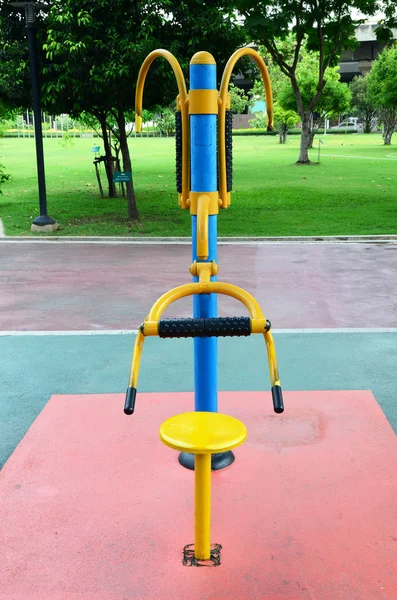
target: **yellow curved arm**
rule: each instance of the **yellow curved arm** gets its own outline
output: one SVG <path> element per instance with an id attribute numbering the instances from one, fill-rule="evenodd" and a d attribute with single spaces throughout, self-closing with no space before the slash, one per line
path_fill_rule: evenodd
<path id="1" fill-rule="evenodd" d="M 266 98 L 266 104 L 268 119 L 268 123 L 267 130 L 273 130 L 273 99 L 270 79 L 266 65 L 261 56 L 253 48 L 241 48 L 235 52 L 229 59 L 225 67 L 222 78 L 219 96 L 220 97 L 219 118 L 219 171 L 220 175 L 219 188 L 219 193 L 223 208 L 227 208 L 230 204 L 230 192 L 227 192 L 226 158 L 225 137 L 225 131 L 226 111 L 229 106 L 230 101 L 228 91 L 231 75 L 236 62 L 243 56 L 247 55 L 251 57 L 260 69 L 264 83 Z"/>
<path id="2" fill-rule="evenodd" d="M 143 344 L 145 335 L 158 335 L 158 322 L 161 316 L 167 307 L 175 301 L 184 297 L 196 294 L 203 293 L 203 288 L 200 282 L 182 285 L 172 289 L 167 292 L 156 301 L 145 320 L 142 328 L 138 333 L 134 347 L 129 382 L 130 387 L 137 387 L 140 362 Z M 253 321 L 253 333 L 263 332 L 266 321 L 259 304 L 253 296 L 246 291 L 234 285 L 221 282 L 210 282 L 205 285 L 205 293 L 217 293 L 227 295 L 233 297 L 241 302 L 246 306 Z M 263 333 L 266 344 L 270 376 L 271 386 L 280 385 L 275 347 L 273 337 L 270 331 Z"/>
<path id="3" fill-rule="evenodd" d="M 142 65 L 138 76 L 135 99 L 136 125 L 136 131 L 140 134 L 142 126 L 142 114 L 143 92 L 146 76 L 151 65 L 154 60 L 159 57 L 163 57 L 168 61 L 172 68 L 176 79 L 178 88 L 177 109 L 181 111 L 182 121 L 182 193 L 179 202 L 183 208 L 187 208 L 186 202 L 189 196 L 189 134 L 188 111 L 188 97 L 185 80 L 179 63 L 172 53 L 164 49 L 158 49 L 151 52 L 146 58 Z"/>
<path id="4" fill-rule="evenodd" d="M 217 293 L 233 297 L 243 303 L 247 308 L 250 314 L 251 318 L 265 319 L 259 304 L 253 296 L 241 288 L 232 284 L 220 282 L 210 282 L 203 288 L 200 282 L 183 285 L 172 289 L 161 296 L 154 304 L 147 317 L 146 321 L 156 321 L 160 320 L 162 314 L 169 305 L 179 299 L 188 296 L 201 293 Z"/>

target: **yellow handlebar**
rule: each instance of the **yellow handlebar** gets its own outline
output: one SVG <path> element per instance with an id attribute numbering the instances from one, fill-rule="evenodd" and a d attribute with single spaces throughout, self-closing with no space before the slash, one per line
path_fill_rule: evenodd
<path id="1" fill-rule="evenodd" d="M 221 282 L 208 282 L 204 285 L 200 282 L 187 284 L 174 288 L 165 293 L 156 301 L 142 325 L 135 341 L 129 381 L 129 387 L 137 388 L 139 368 L 143 344 L 145 336 L 158 335 L 158 322 L 166 308 L 171 304 L 177 300 L 191 295 L 203 293 L 216 293 L 230 296 L 240 301 L 246 306 L 252 320 L 252 333 L 263 333 L 266 344 L 270 374 L 271 386 L 279 385 L 279 378 L 275 348 L 272 334 L 266 327 L 267 322 L 257 301 L 251 294 L 235 285 Z"/>
<path id="2" fill-rule="evenodd" d="M 230 100 L 228 90 L 231 75 L 236 62 L 243 56 L 247 55 L 251 57 L 260 69 L 264 84 L 266 96 L 266 103 L 268 119 L 268 130 L 273 130 L 273 100 L 270 80 L 266 65 L 260 55 L 253 48 L 242 48 L 233 53 L 227 63 L 222 78 L 219 96 L 220 97 L 219 120 L 219 132 L 218 136 L 219 144 L 219 193 L 222 204 L 222 208 L 227 208 L 230 204 L 230 194 L 227 190 L 226 158 L 225 135 L 226 110 L 230 107 Z"/>
<path id="3" fill-rule="evenodd" d="M 179 63 L 172 53 L 164 49 L 157 49 L 149 54 L 146 58 L 141 67 L 138 77 L 135 100 L 136 124 L 136 131 L 140 134 L 142 126 L 142 114 L 143 92 L 146 76 L 151 65 L 154 60 L 159 57 L 163 57 L 168 61 L 172 68 L 176 79 L 178 88 L 177 109 L 181 111 L 182 123 L 182 192 L 179 199 L 179 202 L 182 208 L 186 208 L 189 195 L 189 135 L 188 112 L 188 97 L 185 80 Z"/>

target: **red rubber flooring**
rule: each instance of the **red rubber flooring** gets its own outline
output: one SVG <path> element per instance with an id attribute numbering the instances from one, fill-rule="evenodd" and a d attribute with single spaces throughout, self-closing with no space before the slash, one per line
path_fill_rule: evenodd
<path id="1" fill-rule="evenodd" d="M 184 567 L 181 562 L 183 545 L 193 542 L 193 475 L 178 465 L 175 452 L 162 445 L 157 436 L 160 423 L 170 415 L 192 409 L 192 394 L 139 394 L 135 416 L 125 417 L 122 395 L 53 396 L 0 473 L 1 539 L 5 542 L 0 563 L 1 600 L 223 600 L 395 600 L 397 596 L 396 468 L 397 446 L 395 435 L 370 391 L 286 392 L 284 416 L 272 414 L 270 393 L 240 392 L 220 393 L 220 410 L 244 420 L 248 429 L 248 441 L 236 450 L 236 462 L 227 470 L 213 474 L 212 542 L 223 544 L 220 567 Z"/>
<path id="2" fill-rule="evenodd" d="M 0 331 L 137 329 L 156 299 L 169 289 L 190 281 L 191 245 L 123 245 L 21 242 L 2 244 L 0 267 Z M 219 279 L 241 286 L 255 296 L 275 328 L 352 328 L 395 327 L 397 306 L 397 245 L 353 244 L 279 244 L 219 245 Z M 245 314 L 244 309 L 231 299 L 224 298 L 219 301 L 220 316 Z M 191 299 L 183 299 L 170 308 L 168 316 L 191 316 Z"/>

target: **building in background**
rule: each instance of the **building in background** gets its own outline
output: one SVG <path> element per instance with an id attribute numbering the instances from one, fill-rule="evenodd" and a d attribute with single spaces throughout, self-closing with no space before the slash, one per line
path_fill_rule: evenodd
<path id="1" fill-rule="evenodd" d="M 342 52 L 340 63 L 341 82 L 349 83 L 355 76 L 365 76 L 370 70 L 373 62 L 382 51 L 386 44 L 377 42 L 375 31 L 377 26 L 377 21 L 369 21 L 359 26 L 356 31 L 356 37 L 359 43 L 354 50 L 346 50 Z M 393 38 L 397 40 L 397 30 L 393 30 Z"/>

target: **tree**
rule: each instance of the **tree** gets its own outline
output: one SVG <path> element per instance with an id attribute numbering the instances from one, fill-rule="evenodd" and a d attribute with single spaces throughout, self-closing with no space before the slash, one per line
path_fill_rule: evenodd
<path id="1" fill-rule="evenodd" d="M 349 87 L 352 94 L 351 104 L 352 110 L 352 114 L 362 119 L 364 126 L 364 133 L 371 133 L 373 127 L 376 121 L 377 110 L 373 103 L 370 100 L 368 94 L 368 81 L 367 76 L 362 77 L 357 75 L 351 82 Z"/>
<path id="2" fill-rule="evenodd" d="M 392 135 L 397 126 L 397 44 L 393 46 L 383 50 L 382 54 L 374 61 L 372 68 L 367 77 L 368 91 L 368 96 L 371 103 L 378 108 L 379 114 L 383 128 L 383 139 L 385 145 L 390 145 Z"/>
<path id="3" fill-rule="evenodd" d="M 307 128 L 308 148 L 312 147 L 315 134 L 326 116 L 330 117 L 337 116 L 347 111 L 350 105 L 351 95 L 348 85 L 340 82 L 340 76 L 338 71 L 338 67 L 329 67 L 324 76 L 325 82 L 322 93 L 316 104 L 316 111 L 311 113 Z M 316 66 L 318 62 L 318 58 L 317 53 L 306 54 L 304 59 L 298 63 L 296 75 L 298 84 L 301 90 L 302 102 L 307 105 L 315 93 L 317 83 Z M 292 110 L 296 109 L 296 97 L 287 81 L 279 92 L 279 102 L 281 107 L 285 110 Z"/>
<path id="4" fill-rule="evenodd" d="M 126 112 L 133 109 L 136 81 L 141 64 L 148 53 L 157 47 L 166 47 L 181 60 L 182 66 L 186 68 L 193 53 L 204 48 L 226 60 L 231 52 L 245 39 L 245 35 L 233 16 L 227 14 L 227 2 L 214 1 L 208 7 L 197 0 L 174 5 L 168 0 L 153 1 L 105 0 L 53 0 L 47 21 L 47 39 L 45 47 L 49 61 L 46 70 L 47 82 L 45 86 L 47 101 L 54 107 L 62 108 L 62 112 L 77 113 L 85 111 L 97 118 L 103 131 L 109 129 L 120 145 L 124 171 L 133 172 L 126 131 Z M 156 61 L 150 71 L 145 88 L 145 107 L 167 104 L 176 97 L 176 87 L 170 67 L 163 61 Z M 127 183 L 128 215 L 131 220 L 138 217 L 133 181 Z"/>
<path id="5" fill-rule="evenodd" d="M 32 102 L 29 59 L 27 37 L 25 21 L 21 14 L 8 4 L 0 0 L 0 100 L 3 106 L 10 108 L 31 108 Z"/>
<path id="6" fill-rule="evenodd" d="M 237 0 L 237 5 L 245 19 L 245 24 L 252 39 L 264 46 L 271 57 L 279 66 L 281 70 L 290 80 L 302 126 L 300 153 L 298 163 L 309 164 L 308 149 L 310 142 L 310 119 L 317 106 L 326 83 L 325 74 L 330 67 L 336 66 L 342 49 L 355 46 L 355 29 L 359 21 L 352 16 L 352 11 L 357 10 L 368 17 L 383 8 L 386 17 L 380 32 L 383 36 L 390 33 L 389 27 L 395 23 L 395 6 L 393 0 L 332 0 L 325 2 L 316 0 Z M 311 97 L 306 99 L 297 78 L 297 72 L 302 46 L 306 43 L 309 51 L 318 51 L 318 60 L 316 71 L 316 84 Z M 292 33 L 294 37 L 294 45 L 292 51 L 276 41 L 284 42 Z"/>
<path id="7" fill-rule="evenodd" d="M 232 112 L 236 114 L 243 114 L 247 106 L 251 106 L 253 102 L 248 97 L 245 93 L 243 89 L 237 87 L 233 84 L 230 84 L 229 89 L 231 108 Z"/>
<path id="8" fill-rule="evenodd" d="M 273 112 L 275 129 L 278 130 L 279 143 L 285 143 L 287 135 L 289 129 L 295 126 L 299 121 L 299 115 L 294 111 L 284 110 L 276 101 Z M 268 120 L 266 112 L 259 112 L 255 114 L 254 118 L 249 121 L 251 127 L 261 129 L 266 129 Z"/>
<path id="9" fill-rule="evenodd" d="M 283 144 L 286 142 L 287 134 L 289 129 L 296 126 L 299 121 L 299 116 L 296 111 L 292 110 L 285 110 L 280 104 L 276 103 L 274 106 L 274 121 L 276 128 L 278 128 L 279 143 Z"/>

